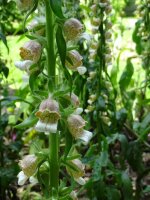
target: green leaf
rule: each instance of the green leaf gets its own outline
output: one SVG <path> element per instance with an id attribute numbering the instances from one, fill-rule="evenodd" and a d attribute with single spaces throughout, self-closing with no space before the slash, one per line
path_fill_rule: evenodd
<path id="1" fill-rule="evenodd" d="M 133 193 L 131 180 L 130 179 L 128 175 L 124 170 L 121 174 L 122 186 L 122 188 L 124 200 L 132 200 L 133 198 L 132 193 Z"/>
<path id="2" fill-rule="evenodd" d="M 36 80 L 41 71 L 37 68 L 35 70 L 33 69 L 31 74 L 29 78 L 29 85 L 32 92 L 34 93 L 34 88 Z"/>
<path id="3" fill-rule="evenodd" d="M 72 136 L 69 131 L 68 128 L 65 132 L 65 158 L 67 158 L 67 156 L 72 146 L 72 142 L 73 140 Z"/>
<path id="4" fill-rule="evenodd" d="M 114 186 L 110 186 L 106 188 L 106 191 L 108 200 L 120 200 L 121 198 L 120 191 L 113 187 Z"/>
<path id="5" fill-rule="evenodd" d="M 142 21 L 140 19 L 135 25 L 135 29 L 132 36 L 133 41 L 136 43 L 136 50 L 138 54 L 141 54 L 143 49 L 142 44 L 141 36 L 138 35 L 139 31 L 139 29 L 141 26 Z"/>
<path id="6" fill-rule="evenodd" d="M 21 123 L 15 126 L 15 128 L 19 129 L 23 129 L 28 127 L 32 127 L 33 125 L 37 123 L 38 119 L 35 115 L 35 114 L 37 110 L 37 109 L 33 111 L 30 116 Z"/>
<path id="7" fill-rule="evenodd" d="M 5 36 L 1 31 L 0 33 L 0 39 L 2 40 L 8 51 L 9 53 L 9 47 L 8 49 L 7 41 Z"/>
<path id="8" fill-rule="evenodd" d="M 65 66 L 66 54 L 66 43 L 63 35 L 62 30 L 60 26 L 58 26 L 56 34 L 56 39 L 58 50 L 58 52 L 60 56 L 61 61 L 63 66 Z"/>
<path id="9" fill-rule="evenodd" d="M 133 65 L 131 61 L 131 58 L 128 58 L 127 61 L 127 63 L 124 71 L 123 72 L 119 81 L 119 83 L 121 91 L 124 91 L 129 86 L 132 76 L 134 72 L 134 70 Z"/>
<path id="10" fill-rule="evenodd" d="M 56 34 L 56 39 L 58 50 L 58 51 L 61 61 L 63 68 L 64 73 L 66 80 L 70 81 L 69 82 L 69 86 L 70 85 L 72 91 L 72 78 L 69 72 L 65 66 L 66 54 L 66 44 L 65 40 L 63 36 L 62 30 L 60 26 L 58 26 Z"/>
<path id="11" fill-rule="evenodd" d="M 50 0 L 50 4 L 53 11 L 56 16 L 62 19 L 64 19 L 65 18 L 62 12 L 62 1 L 60 0 Z"/>

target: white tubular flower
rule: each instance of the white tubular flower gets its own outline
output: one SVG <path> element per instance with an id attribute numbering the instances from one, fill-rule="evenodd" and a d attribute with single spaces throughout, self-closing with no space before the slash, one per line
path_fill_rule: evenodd
<path id="1" fill-rule="evenodd" d="M 63 26 L 65 37 L 66 35 L 66 39 L 67 41 L 71 40 L 75 40 L 82 32 L 83 28 L 83 26 L 80 21 L 74 18 L 71 18 L 67 20 L 66 21 L 64 24 L 64 28 Z"/>
<path id="2" fill-rule="evenodd" d="M 70 196 L 72 199 L 73 200 L 78 200 L 77 195 L 78 194 L 74 191 L 73 190 L 70 194 Z"/>
<path id="3" fill-rule="evenodd" d="M 38 110 L 35 115 L 39 118 L 39 120 L 36 125 L 35 129 L 40 132 L 46 132 L 55 133 L 57 132 L 57 128 L 58 120 L 60 119 L 59 106 L 57 102 L 50 97 L 47 99 L 42 101 L 39 108 L 39 112 Z"/>
<path id="4" fill-rule="evenodd" d="M 37 163 L 37 158 L 33 153 L 32 155 L 28 155 L 26 156 L 21 160 L 20 160 L 19 164 L 22 170 L 27 177 L 29 177 L 33 175 L 36 171 L 38 162 Z"/>
<path id="5" fill-rule="evenodd" d="M 67 55 L 69 59 L 70 59 L 72 63 L 70 63 L 70 62 L 66 60 L 66 62 L 65 63 L 67 68 L 73 70 L 73 71 L 77 71 L 77 68 L 81 66 L 82 66 L 82 61 L 83 57 L 77 52 L 79 51 L 73 50 L 72 50 L 68 52 Z"/>
<path id="6" fill-rule="evenodd" d="M 82 66 L 81 66 L 77 68 L 77 70 L 80 75 L 84 75 L 86 73 L 87 69 L 86 67 Z"/>
<path id="7" fill-rule="evenodd" d="M 67 120 L 68 124 L 68 127 L 70 132 L 75 139 L 81 139 L 83 142 L 83 144 L 88 144 L 88 143 L 92 137 L 92 133 L 88 131 L 84 130 L 84 125 L 85 127 L 86 121 L 79 115 L 75 114 L 71 114 L 68 118 Z"/>
<path id="8" fill-rule="evenodd" d="M 31 155 L 29 155 L 25 156 L 21 161 L 20 159 L 19 166 L 21 167 L 22 171 L 21 170 L 17 176 L 18 178 L 18 185 L 24 185 L 28 178 L 30 177 L 36 172 L 37 168 L 38 160 L 37 162 L 37 157 L 33 154 Z"/>
<path id="9" fill-rule="evenodd" d="M 34 4 L 34 0 L 17 0 L 16 3 L 20 10 L 28 10 L 32 8 Z"/>
<path id="10" fill-rule="evenodd" d="M 18 68 L 23 71 L 25 71 L 29 73 L 29 70 L 30 66 L 34 64 L 34 62 L 30 60 L 26 60 L 22 61 L 15 61 L 14 65 Z"/>
<path id="11" fill-rule="evenodd" d="M 41 46 L 39 43 L 33 40 L 29 40 L 31 41 L 27 41 L 23 46 L 23 47 L 20 48 L 20 55 L 23 60 L 30 60 L 34 62 L 34 63 L 38 62 L 39 58 L 40 59 L 42 47 Z"/>
<path id="12" fill-rule="evenodd" d="M 82 176 L 84 176 L 85 172 L 84 173 L 85 166 L 79 159 L 75 159 L 67 162 L 72 166 L 72 168 L 67 166 L 66 168 L 68 173 L 73 177 L 75 181 L 81 185 L 84 185 L 86 183 L 83 177 L 82 179 Z"/>
<path id="13" fill-rule="evenodd" d="M 23 171 L 20 171 L 18 175 L 17 174 L 18 180 L 18 185 L 22 186 L 23 185 L 24 185 L 28 178 L 24 173 Z"/>

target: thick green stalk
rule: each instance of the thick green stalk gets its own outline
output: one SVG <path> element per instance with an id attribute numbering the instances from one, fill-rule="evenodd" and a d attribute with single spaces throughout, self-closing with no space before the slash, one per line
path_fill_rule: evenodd
<path id="1" fill-rule="evenodd" d="M 55 65 L 56 61 L 55 52 L 55 46 L 54 41 L 55 43 L 54 28 L 54 16 L 52 10 L 50 6 L 50 2 L 49 0 L 45 0 L 46 8 L 46 31 L 47 47 L 47 70 L 49 78 L 50 83 L 49 84 L 49 88 L 50 92 L 52 92 L 54 88 L 55 82 Z"/>
<path id="2" fill-rule="evenodd" d="M 46 10 L 46 30 L 47 48 L 47 71 L 50 82 L 49 83 L 49 91 L 52 92 L 54 91 L 55 81 L 55 65 L 56 61 L 55 50 L 55 39 L 54 20 L 54 16 L 50 5 L 50 1 L 49 0 L 45 0 Z M 58 191 L 59 177 L 59 172 L 58 153 L 58 133 L 50 133 L 49 136 L 49 147 L 50 173 L 50 191 L 51 195 L 52 193 L 53 188 L 54 190 Z"/>

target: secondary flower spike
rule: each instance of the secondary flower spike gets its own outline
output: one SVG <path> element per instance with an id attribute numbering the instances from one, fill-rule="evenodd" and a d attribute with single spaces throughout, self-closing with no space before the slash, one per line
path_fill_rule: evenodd
<path id="1" fill-rule="evenodd" d="M 47 99 L 42 101 L 39 108 L 39 111 L 36 112 L 36 116 L 40 119 L 39 120 L 36 125 L 36 130 L 40 132 L 46 132 L 55 133 L 57 132 L 57 128 L 58 120 L 60 119 L 59 106 L 57 102 L 50 97 Z"/>
<path id="2" fill-rule="evenodd" d="M 39 43 L 33 40 L 29 40 L 31 41 L 27 41 L 23 46 L 23 47 L 20 48 L 20 55 L 23 60 L 30 60 L 36 63 L 40 59 L 42 47 L 41 46 Z"/>
<path id="3" fill-rule="evenodd" d="M 83 26 L 80 21 L 74 18 L 71 18 L 67 20 L 66 21 L 64 24 L 64 33 L 68 42 L 70 40 L 74 40 L 82 33 L 83 27 Z"/>
<path id="4" fill-rule="evenodd" d="M 88 143 L 92 137 L 92 132 L 84 130 L 84 125 L 85 127 L 86 122 L 80 115 L 76 114 L 72 114 L 68 117 L 67 121 L 68 123 L 68 127 L 70 132 L 75 139 L 80 139 L 82 140 L 84 144 L 88 144 Z"/>

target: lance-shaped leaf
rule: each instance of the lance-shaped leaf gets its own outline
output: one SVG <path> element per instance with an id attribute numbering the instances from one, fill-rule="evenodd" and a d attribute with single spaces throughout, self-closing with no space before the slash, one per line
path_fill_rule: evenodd
<path id="1" fill-rule="evenodd" d="M 63 19 L 65 18 L 62 12 L 62 1 L 60 0 L 50 0 L 51 7 L 55 15 L 60 18 Z"/>
<path id="2" fill-rule="evenodd" d="M 38 119 L 35 115 L 35 114 L 37 111 L 37 109 L 33 111 L 30 116 L 21 123 L 15 126 L 15 128 L 19 129 L 23 129 L 28 127 L 32 127 L 33 125 L 37 123 Z"/>

